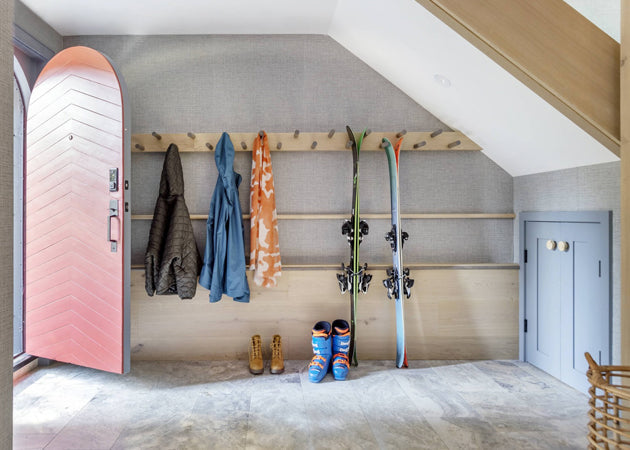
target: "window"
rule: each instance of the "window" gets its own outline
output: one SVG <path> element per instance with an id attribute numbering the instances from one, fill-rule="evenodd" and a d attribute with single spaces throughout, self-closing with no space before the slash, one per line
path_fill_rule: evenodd
<path id="1" fill-rule="evenodd" d="M 22 354 L 24 350 L 23 333 L 23 160 L 25 137 L 26 104 L 30 95 L 30 90 L 26 77 L 18 60 L 14 56 L 14 113 L 13 123 L 14 145 L 14 220 L 13 224 L 14 242 L 13 262 L 14 272 L 14 283 L 13 344 L 13 353 L 14 357 Z"/>

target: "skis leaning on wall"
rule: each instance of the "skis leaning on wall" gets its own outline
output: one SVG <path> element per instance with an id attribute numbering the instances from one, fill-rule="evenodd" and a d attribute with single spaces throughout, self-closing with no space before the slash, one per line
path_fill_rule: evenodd
<path id="1" fill-rule="evenodd" d="M 405 269 L 403 265 L 402 251 L 404 242 L 408 239 L 408 234 L 401 231 L 399 189 L 399 159 L 402 137 L 393 148 L 388 138 L 383 138 L 381 146 L 385 149 L 387 155 L 390 179 L 391 207 L 391 218 L 392 226 L 391 231 L 386 234 L 385 239 L 390 243 L 393 257 L 393 267 L 387 270 L 388 278 L 383 282 L 387 290 L 387 295 L 390 299 L 394 298 L 396 311 L 396 333 L 397 347 L 396 364 L 397 368 L 408 367 L 404 323 L 403 294 L 408 298 L 411 294 L 410 290 L 414 283 L 409 277 L 409 269 Z"/>
<path id="2" fill-rule="evenodd" d="M 351 296 L 350 308 L 351 312 L 350 328 L 351 334 L 349 353 L 349 359 L 352 365 L 358 365 L 356 346 L 356 322 L 357 300 L 359 292 L 366 293 L 372 276 L 366 273 L 367 269 L 367 263 L 362 268 L 359 262 L 359 246 L 364 235 L 368 234 L 369 228 L 366 222 L 360 219 L 359 210 L 359 157 L 361 144 L 367 131 L 363 131 L 357 141 L 350 127 L 346 127 L 352 148 L 353 160 L 353 188 L 351 218 L 342 224 L 342 234 L 346 236 L 351 249 L 350 263 L 347 267 L 342 263 L 342 272 L 337 277 L 341 293 L 350 292 Z"/>

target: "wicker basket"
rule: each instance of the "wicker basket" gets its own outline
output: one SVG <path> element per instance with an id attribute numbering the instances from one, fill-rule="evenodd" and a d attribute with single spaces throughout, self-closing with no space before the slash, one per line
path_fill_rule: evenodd
<path id="1" fill-rule="evenodd" d="M 589 389 L 590 398 L 589 403 L 590 407 L 589 416 L 588 433 L 589 449 L 630 449 L 630 366 L 600 366 L 594 361 L 589 353 L 584 353 L 590 367 L 586 374 L 591 385 Z"/>

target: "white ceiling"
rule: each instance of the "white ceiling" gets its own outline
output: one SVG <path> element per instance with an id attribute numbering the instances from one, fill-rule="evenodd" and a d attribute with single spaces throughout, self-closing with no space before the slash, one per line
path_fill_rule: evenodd
<path id="1" fill-rule="evenodd" d="M 78 0 L 22 0 L 25 4 L 62 35 L 113 34 L 327 34 L 451 127 L 462 131 L 483 147 L 485 154 L 513 176 L 543 172 L 619 160 L 611 152 L 413 0 L 180 0 L 176 2 L 164 0 L 109 0 L 105 2 Z M 436 73 L 450 79 L 451 86 L 446 88 L 435 82 Z"/>
<path id="2" fill-rule="evenodd" d="M 326 34 L 338 0 L 99 0 L 21 0 L 27 6 L 63 36 L 78 35 L 206 34 Z"/>
<path id="3" fill-rule="evenodd" d="M 618 42 L 620 42 L 620 18 L 621 0 L 563 0 L 568 4 L 578 11 L 610 36 Z"/>

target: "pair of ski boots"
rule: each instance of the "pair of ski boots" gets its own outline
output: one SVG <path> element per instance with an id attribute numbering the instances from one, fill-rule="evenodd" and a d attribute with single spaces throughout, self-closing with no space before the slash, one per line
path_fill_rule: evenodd
<path id="1" fill-rule="evenodd" d="M 312 343 L 314 355 L 309 365 L 309 381 L 316 383 L 320 382 L 331 369 L 335 380 L 343 381 L 347 378 L 350 362 L 349 363 L 350 330 L 348 322 L 341 319 L 333 321 L 332 326 L 329 322 L 323 321 L 317 322 L 312 331 Z"/>

